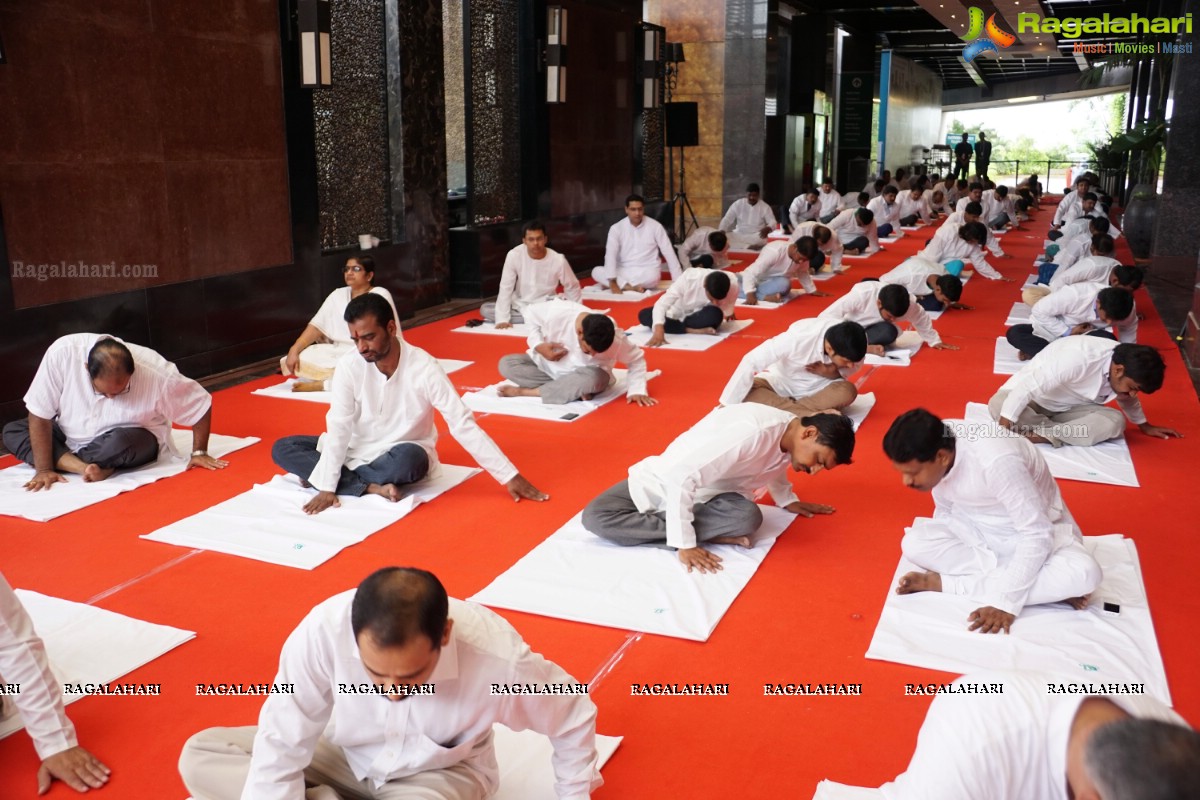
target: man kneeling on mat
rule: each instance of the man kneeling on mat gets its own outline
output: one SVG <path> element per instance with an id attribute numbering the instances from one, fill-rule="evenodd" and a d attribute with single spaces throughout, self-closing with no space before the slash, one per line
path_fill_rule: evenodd
<path id="1" fill-rule="evenodd" d="M 395 502 L 403 496 L 400 486 L 439 475 L 433 409 L 441 414 L 453 436 L 482 467 L 506 488 L 514 499 L 544 500 L 549 498 L 527 481 L 478 424 L 437 361 L 425 351 L 399 339 L 391 307 L 380 295 L 368 293 L 350 300 L 344 315 L 357 350 L 342 356 L 334 373 L 331 404 L 323 436 L 289 436 L 276 441 L 271 456 L 277 465 L 319 491 L 304 507 L 305 512 L 313 515 L 339 503 L 337 495 L 377 494 Z"/>
<path id="2" fill-rule="evenodd" d="M 809 474 L 851 463 L 856 434 L 849 418 L 836 414 L 818 414 L 799 418 L 786 411 L 751 402 L 715 409 L 675 440 L 661 455 L 649 457 L 629 468 L 628 477 L 593 500 L 583 511 L 582 524 L 589 532 L 620 545 L 650 544 L 675 548 L 688 573 L 695 569 L 703 573 L 720 571 L 722 559 L 699 544 L 732 544 L 751 547 L 751 536 L 762 524 L 762 514 L 752 498 L 764 486 L 778 506 L 807 517 L 835 512 L 832 506 L 800 502 L 787 478 L 787 467 Z"/>
<path id="3" fill-rule="evenodd" d="M 355 589 L 337 594 L 316 606 L 284 642 L 274 686 L 292 687 L 290 692 L 271 693 L 261 708 L 257 727 L 209 728 L 189 738 L 178 762 L 184 784 L 197 800 L 302 800 L 387 800 L 397 798 L 441 798 L 445 800 L 484 800 L 500 787 L 492 727 L 498 722 L 518 731 L 529 729 L 550 737 L 558 798 L 586 798 L 602 784 L 595 745 L 596 706 L 577 682 L 560 667 L 536 653 L 504 619 L 482 606 L 449 597 L 434 574 L 415 568 L 386 567 L 370 575 Z M 570 690 L 495 696 L 498 686 Z"/>
<path id="4" fill-rule="evenodd" d="M 901 545 L 904 556 L 925 571 L 904 574 L 895 590 L 899 595 L 930 591 L 968 596 L 984 604 L 968 616 L 969 630 L 985 633 L 1007 632 L 1025 605 L 1067 602 L 1079 610 L 1087 606 L 1088 596 L 1100 584 L 1102 569 L 1084 547 L 1080 533 L 1042 456 L 1028 440 L 986 427 L 977 431 L 969 424 L 958 420 L 945 423 L 926 409 L 915 409 L 898 416 L 884 437 L 883 449 L 909 488 L 932 493 L 935 504 L 934 518 L 919 518 L 906 530 Z"/>

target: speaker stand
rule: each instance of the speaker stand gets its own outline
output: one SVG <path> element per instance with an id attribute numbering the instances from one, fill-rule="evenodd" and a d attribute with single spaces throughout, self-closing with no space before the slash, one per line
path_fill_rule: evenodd
<path id="1" fill-rule="evenodd" d="M 687 223 L 685 212 L 690 215 L 692 230 L 699 227 L 698 220 L 686 194 L 684 148 L 681 146 L 679 164 L 679 191 L 675 193 L 671 201 L 673 222 L 675 217 L 675 209 L 678 204 L 678 225 L 676 229 L 679 243 L 684 242 L 690 232 Z"/>

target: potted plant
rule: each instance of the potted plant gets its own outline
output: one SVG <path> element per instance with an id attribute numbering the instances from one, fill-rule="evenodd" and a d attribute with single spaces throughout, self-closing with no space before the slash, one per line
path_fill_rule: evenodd
<path id="1" fill-rule="evenodd" d="M 1157 207 L 1157 181 L 1165 144 L 1167 123 L 1160 122 L 1145 122 L 1132 129 L 1114 137 L 1110 143 L 1111 151 L 1129 158 L 1129 177 L 1133 185 L 1122 222 L 1122 229 L 1136 258 L 1149 258 L 1153 240 Z"/>

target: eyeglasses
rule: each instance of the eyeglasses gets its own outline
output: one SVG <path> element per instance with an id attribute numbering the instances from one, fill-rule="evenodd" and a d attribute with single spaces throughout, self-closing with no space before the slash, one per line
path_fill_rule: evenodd
<path id="1" fill-rule="evenodd" d="M 93 379 L 91 383 L 93 393 L 97 396 L 111 398 L 129 394 L 132 387 L 132 376 L 123 390 L 115 394 L 107 394 L 98 390 Z"/>
<path id="2" fill-rule="evenodd" d="M 347 265 L 343 268 L 343 272 L 351 272 L 360 273 L 365 271 L 361 265 Z"/>

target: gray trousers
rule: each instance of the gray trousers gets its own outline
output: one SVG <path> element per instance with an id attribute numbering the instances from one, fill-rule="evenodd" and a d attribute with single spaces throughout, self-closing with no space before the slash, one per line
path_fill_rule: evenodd
<path id="1" fill-rule="evenodd" d="M 146 429 L 135 427 L 114 428 L 98 436 L 73 454 L 88 464 L 95 464 L 101 468 L 132 469 L 155 461 L 159 454 L 159 444 L 154 435 Z M 21 461 L 32 466 L 34 458 L 29 433 L 29 419 L 25 418 L 11 422 L 4 426 L 2 436 L 5 448 Z M 52 469 L 62 456 L 71 452 L 66 443 L 66 437 L 56 422 L 52 422 Z"/>
<path id="2" fill-rule="evenodd" d="M 1126 427 L 1126 419 L 1122 411 L 1097 404 L 1085 404 L 1063 411 L 1050 411 L 1035 403 L 1031 402 L 1014 421 L 1020 429 L 1046 438 L 1054 447 L 1067 446 L 1091 446 L 1122 436 Z M 993 419 L 999 420 L 1002 407 L 1010 392 L 998 391 L 988 403 L 989 411 Z"/>
<path id="3" fill-rule="evenodd" d="M 666 522 L 664 512 L 640 512 L 632 500 L 626 480 L 616 484 L 589 503 L 582 513 L 582 522 L 585 529 L 601 538 L 623 546 L 651 544 L 666 545 Z M 698 543 L 721 537 L 751 535 L 761 526 L 763 519 L 761 511 L 755 503 L 736 493 L 731 492 L 721 494 L 704 503 L 695 503 L 693 525 Z"/>
<path id="4" fill-rule="evenodd" d="M 485 302 L 480 309 L 481 316 L 488 322 L 495 322 L 495 316 L 496 302 Z M 509 322 L 512 324 L 523 324 L 524 320 L 520 312 L 513 308 L 510 311 L 510 317 Z"/>
<path id="5" fill-rule="evenodd" d="M 503 356 L 498 365 L 500 373 L 507 379 L 512 381 L 522 388 L 538 388 L 543 404 L 562 404 L 580 399 L 585 395 L 595 395 L 607 389 L 612 379 L 611 375 L 600 367 L 582 367 L 560 378 L 553 378 L 541 370 L 526 353 Z"/>

